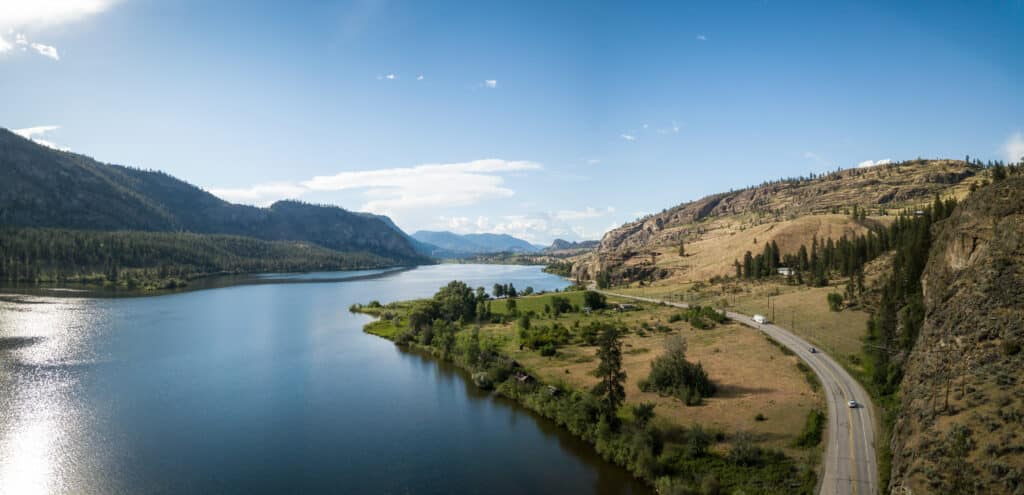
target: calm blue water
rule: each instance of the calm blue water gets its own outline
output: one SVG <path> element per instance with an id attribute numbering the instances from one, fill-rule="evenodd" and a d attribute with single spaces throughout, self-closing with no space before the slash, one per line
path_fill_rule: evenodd
<path id="1" fill-rule="evenodd" d="M 479 392 L 453 369 L 360 332 L 367 317 L 348 313 L 349 304 L 377 299 L 383 302 L 428 296 L 453 278 L 489 288 L 498 281 L 547 291 L 567 284 L 535 267 L 480 265 L 437 265 L 345 281 L 323 282 L 340 274 L 311 274 L 298 277 L 320 282 L 247 285 L 145 298 L 57 298 L 22 295 L 0 299 L 0 493 L 284 493 L 306 492 L 375 493 L 648 493 L 625 472 L 596 458 L 588 446 L 513 404 Z"/>

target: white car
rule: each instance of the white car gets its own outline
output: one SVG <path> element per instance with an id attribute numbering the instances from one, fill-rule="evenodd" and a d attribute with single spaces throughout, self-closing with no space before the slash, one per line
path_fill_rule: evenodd
<path id="1" fill-rule="evenodd" d="M 848 403 L 849 408 L 858 408 L 859 406 L 859 404 L 854 400 L 849 400 Z"/>

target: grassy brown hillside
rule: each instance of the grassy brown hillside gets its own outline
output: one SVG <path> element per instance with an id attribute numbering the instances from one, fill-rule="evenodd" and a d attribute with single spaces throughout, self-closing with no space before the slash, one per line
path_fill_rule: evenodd
<path id="1" fill-rule="evenodd" d="M 622 281 L 670 279 L 675 282 L 698 281 L 733 273 L 733 263 L 749 250 L 758 253 L 766 242 L 776 241 L 782 253 L 793 252 L 802 244 L 810 245 L 812 238 L 824 239 L 864 233 L 873 225 L 886 224 L 899 211 L 928 204 L 937 193 L 944 198 L 965 196 L 971 187 L 981 181 L 981 167 L 954 160 L 918 160 L 876 167 L 843 170 L 820 176 L 782 180 L 740 190 L 710 196 L 674 207 L 615 229 L 605 235 L 597 251 L 576 263 L 572 275 L 582 279 L 592 279 L 600 272 L 607 271 Z M 854 207 L 867 214 L 860 220 L 852 216 Z M 679 245 L 684 244 L 684 256 L 679 255 Z"/>
<path id="2" fill-rule="evenodd" d="M 893 451 L 891 489 L 899 493 L 1024 493 L 1024 388 L 1022 384 L 1024 333 L 1024 177 L 1012 177 L 981 189 L 969 197 L 939 228 L 922 281 L 927 313 L 921 333 L 906 363 L 906 372 L 901 386 L 902 398 L 891 444 Z"/>

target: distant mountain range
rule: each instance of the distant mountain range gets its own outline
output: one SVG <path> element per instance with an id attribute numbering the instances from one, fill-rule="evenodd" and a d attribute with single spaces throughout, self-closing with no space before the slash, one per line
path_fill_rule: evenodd
<path id="1" fill-rule="evenodd" d="M 50 149 L 0 128 L 0 225 L 109 231 L 191 232 L 201 234 L 229 234 L 273 241 L 307 241 L 335 251 L 370 253 L 392 260 L 396 264 L 413 264 L 430 261 L 422 254 L 425 248 L 417 245 L 386 217 L 352 212 L 335 206 L 315 205 L 294 201 L 279 201 L 265 208 L 229 203 L 197 187 L 164 173 L 101 163 L 82 155 Z"/>
<path id="2" fill-rule="evenodd" d="M 505 252 L 522 253 L 532 253 L 539 252 L 541 248 L 521 239 L 505 234 L 458 234 L 446 231 L 417 231 L 410 237 L 432 249 L 429 254 L 433 257 L 440 258 L 454 258 L 474 256 L 480 254 Z"/>
<path id="3" fill-rule="evenodd" d="M 265 208 L 229 203 L 200 188 L 162 172 L 101 163 L 87 156 L 48 148 L 0 128 L 0 226 L 69 229 L 97 231 L 185 232 L 199 234 L 221 234 L 241 236 L 267 241 L 295 241 L 312 243 L 337 252 L 370 254 L 394 264 L 415 264 L 441 258 L 467 258 L 483 254 L 504 253 L 529 254 L 592 248 L 597 241 L 571 242 L 558 239 L 549 247 L 539 246 L 506 234 L 458 234 L 450 232 L 419 231 L 411 236 L 403 232 L 388 216 L 349 211 L 335 206 L 309 204 L 293 200 L 279 201 Z"/>

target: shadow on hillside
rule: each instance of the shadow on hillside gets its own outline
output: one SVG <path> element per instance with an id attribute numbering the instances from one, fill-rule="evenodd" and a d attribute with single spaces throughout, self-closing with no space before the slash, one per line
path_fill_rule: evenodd
<path id="1" fill-rule="evenodd" d="M 727 384 L 717 384 L 717 391 L 713 397 L 718 398 L 733 398 L 746 396 L 755 394 L 768 393 L 774 391 L 773 389 L 762 387 L 746 387 L 741 385 Z"/>

